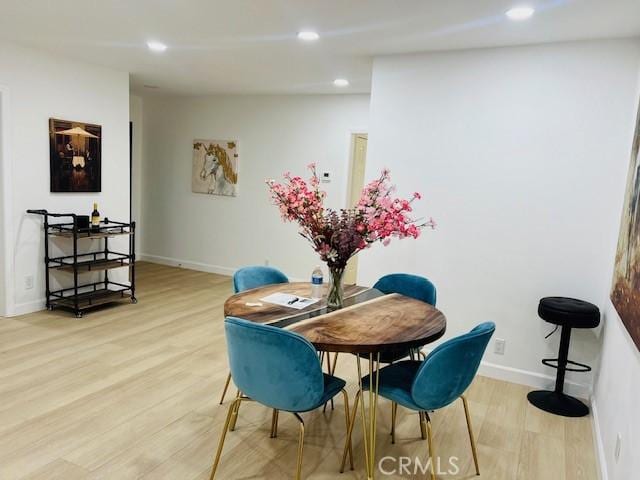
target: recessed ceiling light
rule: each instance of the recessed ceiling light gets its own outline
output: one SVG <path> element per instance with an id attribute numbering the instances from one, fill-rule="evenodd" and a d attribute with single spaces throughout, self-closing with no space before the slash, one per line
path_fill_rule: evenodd
<path id="1" fill-rule="evenodd" d="M 347 79 L 339 78 L 334 80 L 333 84 L 338 87 L 345 87 L 349 86 L 349 82 Z"/>
<path id="2" fill-rule="evenodd" d="M 509 9 L 505 14 L 508 18 L 515 21 L 520 21 L 528 19 L 532 17 L 535 11 L 533 7 L 527 6 L 520 6 Z"/>
<path id="3" fill-rule="evenodd" d="M 160 53 L 166 51 L 168 46 L 163 43 L 156 41 L 148 41 L 147 44 L 148 47 L 151 51 Z"/>
<path id="4" fill-rule="evenodd" d="M 319 39 L 319 35 L 317 32 L 313 31 L 299 31 L 297 35 L 298 39 L 305 41 L 314 41 Z"/>

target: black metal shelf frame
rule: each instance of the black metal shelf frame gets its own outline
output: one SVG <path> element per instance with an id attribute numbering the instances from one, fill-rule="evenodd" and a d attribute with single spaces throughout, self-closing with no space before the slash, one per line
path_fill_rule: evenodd
<path id="1" fill-rule="evenodd" d="M 50 311 L 57 307 L 73 311 L 77 318 L 81 318 L 85 311 L 100 305 L 127 298 L 133 303 L 138 303 L 135 294 L 135 222 L 128 223 L 113 221 L 105 218 L 98 228 L 82 229 L 77 226 L 77 215 L 72 213 L 52 213 L 42 209 L 26 211 L 27 213 L 42 215 L 44 220 L 44 247 L 46 306 Z M 73 245 L 73 255 L 50 257 L 49 241 L 51 236 L 71 238 Z M 51 292 L 51 270 L 65 270 L 73 273 L 73 286 Z M 128 234 L 129 253 L 117 252 L 109 249 L 109 237 Z M 130 274 L 130 285 L 124 284 L 110 280 L 108 270 L 128 266 Z M 103 249 L 79 254 L 78 241 L 83 239 L 104 240 Z M 80 274 L 89 272 L 103 272 L 103 279 L 97 282 L 87 283 L 80 283 Z M 70 222 L 51 223 L 49 218 L 71 218 Z"/>
<path id="2" fill-rule="evenodd" d="M 78 269 L 82 271 L 96 271 L 97 269 L 91 269 L 92 266 L 100 266 L 107 263 L 114 262 L 120 262 L 122 266 L 127 266 L 124 262 L 132 260 L 132 255 L 113 251 L 105 249 L 104 250 L 79 254 L 75 257 L 72 255 L 50 258 L 48 268 L 58 270 L 66 267 Z M 84 257 L 89 257 L 86 261 Z"/>

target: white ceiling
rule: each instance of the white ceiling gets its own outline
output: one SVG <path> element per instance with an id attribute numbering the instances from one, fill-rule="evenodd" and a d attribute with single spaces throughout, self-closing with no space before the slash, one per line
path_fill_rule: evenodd
<path id="1" fill-rule="evenodd" d="M 373 55 L 538 43 L 571 40 L 640 35 L 640 0 L 239 0 L 0 0 L 0 37 L 13 42 L 44 49 L 66 56 L 130 72 L 133 90 L 143 90 L 145 84 L 159 86 L 157 92 L 183 94 L 240 93 L 351 93 L 369 91 Z M 537 13 L 531 20 L 516 23 L 506 19 L 504 13 L 508 8 L 523 3 L 536 7 Z M 312 28 L 322 35 L 318 42 L 307 44 L 296 39 L 296 31 Z M 162 41 L 170 47 L 164 54 L 148 52 L 145 42 L 150 39 Z M 338 90 L 331 82 L 336 77 L 349 78 L 352 86 Z"/>

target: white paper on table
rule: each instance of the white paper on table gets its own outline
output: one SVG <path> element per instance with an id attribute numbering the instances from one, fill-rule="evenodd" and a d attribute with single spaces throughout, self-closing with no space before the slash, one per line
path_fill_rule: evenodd
<path id="1" fill-rule="evenodd" d="M 275 293 L 260 299 L 261 301 L 295 309 L 299 310 L 307 307 L 319 301 L 319 299 L 314 299 L 305 297 L 297 296 L 285 293 Z"/>

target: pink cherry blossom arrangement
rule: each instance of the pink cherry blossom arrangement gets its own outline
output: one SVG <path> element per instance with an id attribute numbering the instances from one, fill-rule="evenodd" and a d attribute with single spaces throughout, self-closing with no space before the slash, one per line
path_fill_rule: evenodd
<path id="1" fill-rule="evenodd" d="M 410 217 L 413 201 L 422 198 L 418 192 L 414 193 L 410 199 L 394 198 L 395 186 L 390 184 L 390 171 L 384 168 L 379 178 L 366 185 L 355 207 L 338 211 L 324 207 L 323 203 L 327 193 L 320 190 L 315 164 L 309 164 L 312 175 L 308 182 L 299 176 L 292 176 L 289 172 L 283 175 L 285 183 L 278 183 L 273 180 L 267 181 L 273 202 L 280 210 L 282 217 L 285 221 L 295 221 L 301 226 L 300 234 L 308 240 L 331 269 L 344 269 L 349 259 L 354 255 L 378 241 L 387 246 L 392 238 L 418 237 L 422 228 L 426 227 L 435 228 L 435 222 L 431 219 L 421 222 Z"/>
<path id="2" fill-rule="evenodd" d="M 348 261 L 354 255 L 376 242 L 381 241 L 385 246 L 389 244 L 392 238 L 418 238 L 423 227 L 435 228 L 435 223 L 433 219 L 421 222 L 410 217 L 413 201 L 422 198 L 418 192 L 414 193 L 410 199 L 394 198 L 395 186 L 390 183 L 390 173 L 387 168 L 382 171 L 380 177 L 365 186 L 357 203 L 353 208 L 336 210 L 325 208 L 323 203 L 327 193 L 320 190 L 315 164 L 309 164 L 312 175 L 308 182 L 299 176 L 293 176 L 288 172 L 283 175 L 285 183 L 278 183 L 273 180 L 267 182 L 273 202 L 280 210 L 283 220 L 297 222 L 300 226 L 300 234 L 309 241 L 329 268 L 332 281 L 328 298 L 329 305 L 338 308 L 342 306 L 342 277 Z"/>

